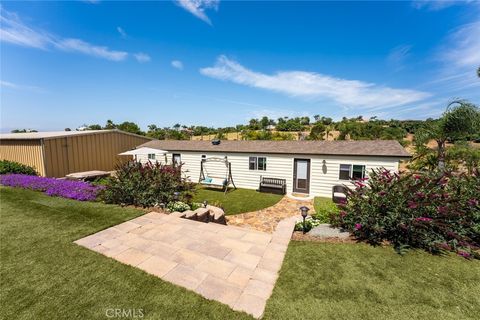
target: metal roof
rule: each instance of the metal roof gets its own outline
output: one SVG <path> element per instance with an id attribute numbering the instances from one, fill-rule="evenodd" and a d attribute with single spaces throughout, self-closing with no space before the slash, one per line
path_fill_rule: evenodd
<path id="1" fill-rule="evenodd" d="M 16 133 L 4 133 L 0 134 L 0 140 L 25 140 L 48 139 L 52 139 L 64 137 L 84 135 L 99 134 L 107 133 L 112 132 L 118 132 L 124 134 L 136 136 L 151 139 L 151 138 L 134 134 L 116 129 L 112 129 L 108 130 L 95 130 L 73 131 L 60 131 L 38 132 Z"/>

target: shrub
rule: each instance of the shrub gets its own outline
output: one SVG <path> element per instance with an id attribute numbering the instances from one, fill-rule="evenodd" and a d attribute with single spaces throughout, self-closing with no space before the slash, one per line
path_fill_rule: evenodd
<path id="1" fill-rule="evenodd" d="M 313 228 L 321 224 L 322 223 L 320 220 L 313 218 L 307 218 L 305 221 L 305 231 L 307 232 L 309 231 Z M 302 221 L 298 221 L 295 225 L 294 231 L 303 231 L 303 219 Z"/>
<path id="2" fill-rule="evenodd" d="M 190 210 L 191 208 L 189 205 L 183 202 L 179 201 L 176 201 L 168 203 L 167 208 L 170 212 L 183 212 L 187 210 Z"/>
<path id="3" fill-rule="evenodd" d="M 355 189 L 349 191 L 347 197 L 348 201 L 334 223 L 351 231 L 358 239 L 363 240 L 375 245 L 387 241 L 393 244 L 397 251 L 401 252 L 409 248 L 421 248 L 432 253 L 441 253 L 447 251 L 457 252 L 460 256 L 480 258 L 478 251 L 480 244 L 480 206 L 479 202 L 480 188 L 480 175 L 477 171 L 470 175 L 432 172 L 420 174 L 406 174 L 401 176 L 384 169 L 372 171 L 368 180 L 357 181 Z"/>
<path id="4" fill-rule="evenodd" d="M 103 196 L 105 202 L 126 205 L 132 205 L 144 207 L 150 207 L 159 205 L 161 203 L 167 204 L 175 200 L 179 200 L 190 204 L 194 189 L 194 185 L 186 181 L 181 172 L 181 166 L 170 166 L 157 163 L 148 163 L 144 165 L 139 162 L 133 161 L 118 165 L 116 172 L 113 176 L 108 178 Z M 179 196 L 175 199 L 174 192 L 179 192 Z"/>
<path id="5" fill-rule="evenodd" d="M 104 188 L 100 186 L 94 186 L 86 182 L 79 181 L 65 180 L 18 174 L 0 175 L 0 184 L 7 186 L 33 190 L 37 191 L 41 191 L 50 196 L 57 196 L 82 201 L 92 201 L 96 199 L 98 194 Z"/>
<path id="6" fill-rule="evenodd" d="M 7 174 L 21 174 L 28 175 L 37 176 L 38 174 L 34 168 L 20 163 L 6 160 L 1 160 L 0 163 L 0 175 Z"/>

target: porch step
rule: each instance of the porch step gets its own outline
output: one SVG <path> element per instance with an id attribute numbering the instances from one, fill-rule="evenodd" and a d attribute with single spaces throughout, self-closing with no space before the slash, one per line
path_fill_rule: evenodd
<path id="1" fill-rule="evenodd" d="M 292 193 L 292 196 L 297 197 L 304 198 L 308 198 L 309 196 L 309 194 L 301 193 Z"/>

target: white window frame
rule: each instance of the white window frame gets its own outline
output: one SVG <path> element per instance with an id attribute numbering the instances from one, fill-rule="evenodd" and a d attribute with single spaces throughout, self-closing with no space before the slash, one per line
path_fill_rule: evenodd
<path id="1" fill-rule="evenodd" d="M 366 174 L 366 165 L 352 164 L 340 164 L 339 167 L 339 172 L 338 179 L 344 181 L 361 179 L 365 178 Z M 362 174 L 361 178 L 353 178 L 353 166 L 362 167 Z M 342 165 L 343 166 L 349 166 L 349 177 L 348 179 L 344 179 L 340 177 L 340 173 L 343 171 L 347 171 L 345 170 L 341 170 Z"/>
<path id="2" fill-rule="evenodd" d="M 249 156 L 248 163 L 248 167 L 250 171 L 266 171 L 267 169 L 267 157 L 261 156 Z M 264 159 L 263 162 L 263 168 L 259 168 L 259 159 Z M 251 164 L 253 164 L 253 168 L 251 168 Z"/>
<path id="3" fill-rule="evenodd" d="M 152 153 L 149 153 L 147 157 L 148 157 L 148 160 L 156 160 L 156 154 Z"/>

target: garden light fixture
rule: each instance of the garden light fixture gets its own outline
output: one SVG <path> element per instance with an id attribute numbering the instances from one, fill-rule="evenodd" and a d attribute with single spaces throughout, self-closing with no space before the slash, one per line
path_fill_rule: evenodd
<path id="1" fill-rule="evenodd" d="M 173 195 L 173 199 L 176 201 L 178 201 L 180 193 L 181 192 L 174 192 Z"/>
<path id="2" fill-rule="evenodd" d="M 204 208 L 206 208 L 208 204 L 208 201 L 206 200 L 203 201 Z"/>
<path id="3" fill-rule="evenodd" d="M 303 207 L 300 207 L 301 213 L 301 215 L 303 219 L 303 231 L 304 235 L 306 233 L 306 229 L 305 220 L 308 214 L 309 208 L 305 206 L 301 206 Z"/>

